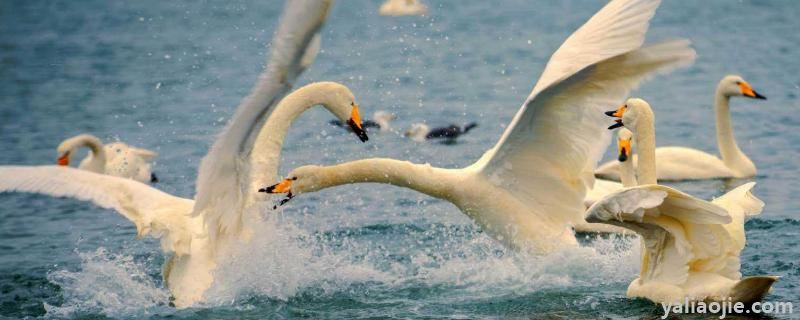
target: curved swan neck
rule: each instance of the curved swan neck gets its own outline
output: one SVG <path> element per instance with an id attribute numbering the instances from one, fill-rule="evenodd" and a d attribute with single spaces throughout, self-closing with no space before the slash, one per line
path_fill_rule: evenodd
<path id="1" fill-rule="evenodd" d="M 638 181 L 640 185 L 651 184 L 657 184 L 655 148 L 655 132 L 654 117 L 651 108 L 641 108 L 639 111 L 639 118 L 636 125 L 634 139 L 635 137 L 638 157 L 638 162 L 637 166 L 638 172 Z"/>
<path id="2" fill-rule="evenodd" d="M 81 135 L 74 138 L 75 139 L 70 149 L 76 149 L 82 147 L 86 147 L 90 149 L 89 162 L 86 168 L 103 174 L 105 171 L 105 167 L 107 158 L 102 141 L 98 138 L 91 135 Z"/>
<path id="3" fill-rule="evenodd" d="M 264 174 L 266 179 L 274 179 L 277 173 L 282 146 L 289 129 L 293 122 L 305 111 L 317 105 L 321 105 L 335 114 L 330 108 L 330 98 L 338 92 L 343 86 L 326 82 L 308 84 L 296 90 L 282 99 L 268 117 L 254 141 L 253 148 L 250 155 L 250 160 L 255 170 Z M 271 181 L 252 181 L 258 186 Z"/>
<path id="4" fill-rule="evenodd" d="M 715 101 L 714 105 L 716 122 L 716 133 L 718 146 L 721 157 L 726 166 L 733 167 L 740 157 L 746 157 L 737 145 L 732 126 L 729 105 L 730 97 L 722 93 L 721 86 L 719 86 L 715 95 Z"/>
<path id="5" fill-rule="evenodd" d="M 453 185 L 450 173 L 458 169 L 447 169 L 435 168 L 427 164 L 414 164 L 410 162 L 381 158 L 375 158 L 354 161 L 327 167 L 323 167 L 318 181 L 317 190 L 346 184 L 359 183 L 378 183 L 389 184 L 401 187 L 409 188 L 436 198 L 448 199 Z"/>

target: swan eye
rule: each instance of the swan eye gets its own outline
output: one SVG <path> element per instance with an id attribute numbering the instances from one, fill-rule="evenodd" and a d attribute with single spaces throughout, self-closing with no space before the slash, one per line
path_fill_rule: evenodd
<path id="1" fill-rule="evenodd" d="M 294 180 L 292 181 L 299 179 L 296 177 L 291 177 L 293 178 L 289 178 L 292 180 Z"/>
<path id="2" fill-rule="evenodd" d="M 741 85 L 741 81 L 736 81 L 735 84 L 737 85 Z"/>

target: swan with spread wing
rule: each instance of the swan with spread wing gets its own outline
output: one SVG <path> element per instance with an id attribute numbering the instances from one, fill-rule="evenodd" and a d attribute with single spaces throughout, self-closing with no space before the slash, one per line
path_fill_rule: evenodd
<path id="1" fill-rule="evenodd" d="M 756 183 L 747 183 L 710 202 L 693 197 L 673 188 L 656 184 L 655 130 L 652 111 L 646 101 L 639 99 L 629 99 L 622 107 L 607 114 L 622 118 L 610 128 L 625 126 L 633 132 L 639 157 L 637 178 L 639 185 L 635 186 L 630 158 L 621 163 L 622 173 L 627 188 L 607 196 L 588 209 L 586 221 L 593 223 L 603 223 L 626 228 L 638 233 L 643 239 L 641 267 L 639 277 L 630 284 L 627 291 L 628 297 L 641 297 L 663 304 L 683 303 L 685 299 L 751 303 L 762 300 L 778 277 L 771 276 L 758 276 L 743 278 L 740 271 L 740 254 L 746 244 L 744 225 L 746 218 L 760 213 L 764 204 L 750 192 Z"/>
<path id="2" fill-rule="evenodd" d="M 321 105 L 351 126 L 362 142 L 367 140 L 353 94 L 343 85 L 331 82 L 312 83 L 286 95 L 301 72 L 312 63 L 319 48 L 319 31 L 331 6 L 331 1 L 307 0 L 293 0 L 287 2 L 272 44 L 271 57 L 250 94 L 241 102 L 232 119 L 201 162 L 195 200 L 176 197 L 135 181 L 69 168 L 54 166 L 25 167 L 21 166 L 0 166 L 0 192 L 18 191 L 40 193 L 91 201 L 102 207 L 116 210 L 136 225 L 139 237 L 149 235 L 160 239 L 163 251 L 171 254 L 163 269 L 163 276 L 177 307 L 188 307 L 201 300 L 205 291 L 211 286 L 217 262 L 226 257 L 227 249 L 238 241 L 247 241 L 251 233 L 249 227 L 258 222 L 260 209 L 264 201 L 253 190 L 254 186 L 277 181 L 277 166 L 283 141 L 289 126 L 302 112 L 316 105 Z"/>
<path id="3" fill-rule="evenodd" d="M 269 193 L 288 193 L 289 197 L 339 185 L 368 182 L 389 184 L 409 188 L 451 202 L 472 219 L 489 235 L 510 247 L 537 253 L 548 253 L 564 245 L 576 245 L 576 240 L 570 226 L 583 220 L 585 192 L 594 182 L 593 169 L 608 141 L 602 111 L 610 103 L 618 103 L 643 80 L 657 71 L 665 71 L 693 61 L 695 54 L 688 41 L 680 40 L 642 47 L 649 23 L 661 1 L 655 0 L 614 0 L 607 4 L 564 42 L 551 58 L 536 85 L 496 145 L 472 165 L 462 169 L 446 169 L 391 159 L 365 159 L 327 167 L 307 166 L 294 169 L 284 181 L 260 190 Z"/>

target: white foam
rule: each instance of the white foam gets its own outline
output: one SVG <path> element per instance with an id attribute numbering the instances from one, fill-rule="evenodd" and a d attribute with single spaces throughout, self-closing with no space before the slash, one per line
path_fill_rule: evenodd
<path id="1" fill-rule="evenodd" d="M 344 236 L 339 240 L 318 236 L 273 216 L 256 227 L 252 241 L 233 252 L 234 257 L 220 264 L 215 274 L 215 283 L 206 294 L 202 307 L 241 306 L 241 301 L 256 297 L 285 301 L 300 294 L 329 295 L 343 292 L 347 295 L 354 286 L 367 286 L 370 291 L 390 294 L 397 290 L 421 288 L 437 288 L 436 301 L 441 302 L 469 301 L 507 295 L 522 295 L 549 289 L 564 289 L 612 284 L 626 285 L 638 271 L 639 239 L 627 237 L 615 237 L 594 240 L 589 246 L 569 248 L 547 256 L 532 256 L 507 250 L 495 241 L 482 234 L 459 234 L 437 235 L 446 242 L 430 249 L 419 238 L 415 242 L 422 247 L 408 247 L 381 243 L 377 245 L 367 238 Z M 77 312 L 98 312 L 111 316 L 145 314 L 159 308 L 166 308 L 169 292 L 149 276 L 147 270 L 161 270 L 156 261 L 138 263 L 128 256 L 111 254 L 102 248 L 94 252 L 81 254 L 82 263 L 79 271 L 57 271 L 49 275 L 50 281 L 63 287 L 65 303 L 60 307 L 46 306 L 49 315 L 68 315 Z M 389 256 L 404 256 L 409 259 L 396 259 Z"/>
<path id="2" fill-rule="evenodd" d="M 59 317 L 65 317 L 78 313 L 100 313 L 113 317 L 136 315 L 146 315 L 157 310 L 168 309 L 169 292 L 154 281 L 148 274 L 148 269 L 153 267 L 133 260 L 131 256 L 110 253 L 102 247 L 93 252 L 80 253 L 81 263 L 80 269 L 76 271 L 62 270 L 48 273 L 48 280 L 61 288 L 64 302 L 61 306 L 44 305 L 48 316 Z"/>

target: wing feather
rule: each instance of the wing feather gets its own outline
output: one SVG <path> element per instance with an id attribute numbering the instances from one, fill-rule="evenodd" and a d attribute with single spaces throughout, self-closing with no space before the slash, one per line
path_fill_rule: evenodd
<path id="1" fill-rule="evenodd" d="M 206 216 L 210 233 L 233 231 L 239 228 L 245 189 L 249 186 L 246 164 L 255 137 L 262 127 L 271 108 L 287 94 L 300 74 L 311 64 L 319 49 L 319 32 L 332 4 L 332 0 L 292 0 L 287 1 L 276 32 L 273 37 L 271 54 L 265 69 L 248 96 L 243 99 L 231 120 L 202 160 L 199 169 L 196 187 L 196 203 L 193 214 Z"/>
<path id="2" fill-rule="evenodd" d="M 590 222 L 610 224 L 631 229 L 643 237 L 645 244 L 644 253 L 647 257 L 642 264 L 642 278 L 661 281 L 676 285 L 684 284 L 691 270 L 713 272 L 738 272 L 738 268 L 734 268 L 725 249 L 725 244 L 730 240 L 723 226 L 733 220 L 724 208 L 665 186 L 655 185 L 645 185 L 626 189 L 610 194 L 588 209 L 586 220 Z"/>
<path id="3" fill-rule="evenodd" d="M 497 185 L 508 190 L 521 200 L 547 208 L 546 212 L 569 223 L 579 222 L 584 209 L 582 203 L 586 192 L 594 183 L 593 170 L 608 142 L 607 118 L 602 112 L 622 102 L 629 92 L 648 76 L 657 71 L 663 71 L 693 61 L 695 53 L 686 40 L 675 40 L 631 51 L 593 64 L 546 88 L 527 101 L 495 148 L 489 151 L 479 163 L 481 172 Z"/>
<path id="4" fill-rule="evenodd" d="M 173 196 L 134 180 L 100 174 L 73 168 L 53 166 L 0 166 L 0 192 L 23 192 L 44 194 L 57 197 L 69 197 L 92 202 L 101 207 L 115 210 L 136 225 L 139 237 L 147 235 L 162 239 L 162 246 L 165 251 L 180 254 L 188 253 L 191 241 L 190 233 L 187 229 L 193 201 Z"/>

